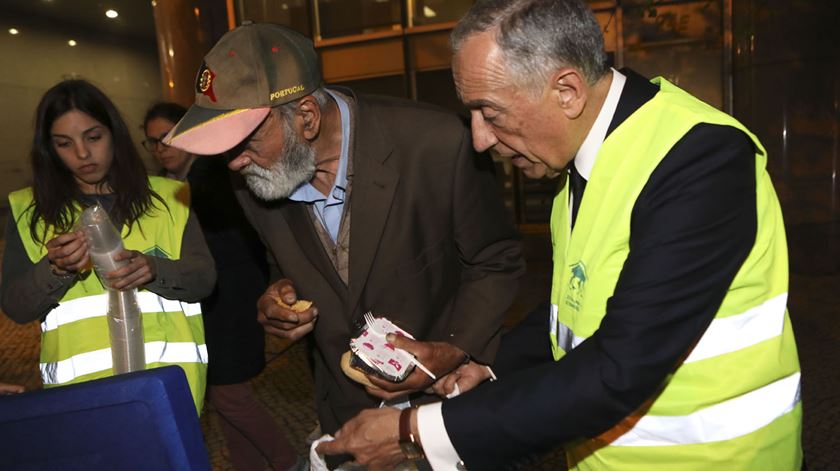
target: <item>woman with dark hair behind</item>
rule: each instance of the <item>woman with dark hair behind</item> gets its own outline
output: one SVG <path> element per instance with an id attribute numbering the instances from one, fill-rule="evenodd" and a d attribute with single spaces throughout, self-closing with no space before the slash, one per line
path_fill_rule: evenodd
<path id="1" fill-rule="evenodd" d="M 188 180 L 188 175 L 197 156 L 162 143 L 162 139 L 172 127 L 171 123 L 177 123 L 186 112 L 185 108 L 177 103 L 169 102 L 161 102 L 155 104 L 147 110 L 143 123 L 143 128 L 147 138 L 142 143 L 147 151 L 152 154 L 161 166 L 160 175 L 182 181 Z M 193 207 L 196 202 L 195 195 L 193 195 Z M 193 187 L 192 178 L 189 182 Z"/>
<path id="2" fill-rule="evenodd" d="M 194 215 L 189 212 L 189 188 L 181 183 L 158 177 L 148 177 L 133 144 L 126 125 L 113 103 L 97 88 L 84 80 L 66 80 L 49 89 L 38 104 L 31 156 L 34 185 L 9 194 L 10 218 L 6 226 L 0 301 L 3 311 L 17 323 L 41 320 L 40 372 L 45 387 L 70 384 L 113 375 L 107 319 L 107 293 L 103 282 L 118 290 L 138 289 L 137 298 L 143 316 L 146 368 L 176 363 L 185 371 L 197 410 L 201 411 L 206 380 L 207 357 L 200 308 L 196 302 L 210 294 L 215 280 L 214 265 Z M 129 261 L 100 280 L 91 270 L 89 249 L 84 233 L 74 228 L 82 209 L 100 203 L 123 236 L 125 248 L 115 259 Z"/>
<path id="3" fill-rule="evenodd" d="M 268 276 L 266 250 L 246 219 L 233 193 L 230 173 L 222 156 L 205 156 L 200 158 L 179 149 L 165 145 L 161 141 L 187 111 L 177 103 L 157 103 L 147 111 L 142 125 L 147 139 L 142 144 L 162 165 L 161 175 L 189 182 L 192 195 L 191 206 L 198 219 L 217 268 L 218 276 L 213 294 L 201 301 L 208 351 L 212 359 L 208 374 L 208 400 L 217 410 L 233 468 L 241 471 L 265 469 L 266 463 L 275 471 L 296 470 L 296 453 L 269 413 L 254 395 L 249 380 L 264 370 L 264 329 L 257 321 L 256 303 L 267 286 Z"/>

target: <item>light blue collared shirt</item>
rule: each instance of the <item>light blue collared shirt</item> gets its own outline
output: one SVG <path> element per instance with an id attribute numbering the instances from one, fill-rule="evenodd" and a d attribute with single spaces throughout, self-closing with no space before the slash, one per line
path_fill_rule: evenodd
<path id="1" fill-rule="evenodd" d="M 293 201 L 313 204 L 317 218 L 330 236 L 333 242 L 336 242 L 341 222 L 345 200 L 347 184 L 347 174 L 349 147 L 350 122 L 349 105 L 344 99 L 332 92 L 325 89 L 337 104 L 340 112 L 341 128 L 342 133 L 339 162 L 335 180 L 328 196 L 324 195 L 308 182 L 296 189 L 288 198 Z"/>

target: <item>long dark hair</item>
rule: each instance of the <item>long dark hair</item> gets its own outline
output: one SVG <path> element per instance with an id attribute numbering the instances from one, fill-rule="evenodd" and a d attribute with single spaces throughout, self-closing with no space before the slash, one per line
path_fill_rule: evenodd
<path id="1" fill-rule="evenodd" d="M 33 190 L 32 217 L 30 223 L 30 234 L 36 242 L 45 243 L 47 227 L 53 226 L 56 234 L 71 231 L 74 223 L 74 202 L 85 207 L 83 194 L 70 171 L 54 150 L 51 134 L 53 123 L 64 114 L 72 110 L 77 110 L 91 116 L 109 129 L 112 136 L 114 156 L 105 180 L 114 192 L 114 203 L 109 215 L 118 228 L 125 224 L 130 226 L 155 205 L 153 198 L 166 205 L 162 198 L 151 189 L 145 168 L 134 146 L 127 126 L 112 101 L 95 86 L 85 80 L 65 80 L 49 89 L 42 98 L 37 108 L 35 129 L 31 154 L 31 161 L 34 181 Z M 43 235 L 37 233 L 38 219 L 43 219 L 45 226 Z"/>

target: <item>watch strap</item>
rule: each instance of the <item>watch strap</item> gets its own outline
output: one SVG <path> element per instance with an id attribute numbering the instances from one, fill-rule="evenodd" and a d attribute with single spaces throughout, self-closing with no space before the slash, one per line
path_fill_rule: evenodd
<path id="1" fill-rule="evenodd" d="M 403 409 L 400 414 L 399 421 L 399 440 L 400 446 L 408 459 L 412 460 L 416 460 L 424 458 L 424 454 L 422 449 L 411 430 L 411 417 L 412 411 L 418 407 L 414 406 Z"/>
<path id="2" fill-rule="evenodd" d="M 411 432 L 410 423 L 411 411 L 417 407 L 407 407 L 401 411 L 399 419 L 399 438 L 400 442 L 414 442 L 414 438 Z"/>

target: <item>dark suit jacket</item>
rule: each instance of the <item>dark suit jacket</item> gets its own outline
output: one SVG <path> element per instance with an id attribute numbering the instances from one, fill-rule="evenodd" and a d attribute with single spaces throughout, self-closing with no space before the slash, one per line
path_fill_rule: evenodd
<path id="1" fill-rule="evenodd" d="M 549 308 L 544 304 L 504 338 L 497 359 L 499 380 L 442 403 L 442 413 L 448 436 L 469 470 L 483 470 L 507 467 L 528 456 L 577 439 L 593 437 L 609 429 L 651 397 L 709 325 L 734 278 L 753 245 L 756 232 L 755 172 L 754 145 L 744 133 L 734 127 L 698 124 L 669 151 L 652 174 L 633 207 L 628 255 L 599 329 L 559 361 L 552 361 L 548 333 Z M 627 79 L 607 135 L 656 94 L 659 88 L 634 72 L 623 69 Z"/>
<path id="2" fill-rule="evenodd" d="M 354 323 L 367 311 L 387 317 L 419 339 L 451 342 L 482 362 L 493 362 L 503 316 L 517 292 L 517 279 L 524 270 L 520 242 L 503 209 L 489 158 L 475 156 L 468 131 L 457 115 L 429 106 L 390 97 L 354 97 L 351 150 L 353 168 L 351 196 L 349 287 L 342 283 L 317 235 L 305 204 L 285 200 L 268 203 L 260 202 L 244 187 L 236 191 L 247 216 L 265 243 L 283 276 L 292 280 L 301 299 L 312 300 L 320 313 L 314 332 L 316 399 L 322 430 L 331 434 L 363 408 L 376 407 L 380 401 L 366 394 L 363 387 L 345 377 L 339 366 L 340 356 L 348 349 Z"/>

